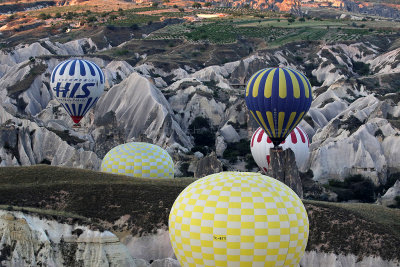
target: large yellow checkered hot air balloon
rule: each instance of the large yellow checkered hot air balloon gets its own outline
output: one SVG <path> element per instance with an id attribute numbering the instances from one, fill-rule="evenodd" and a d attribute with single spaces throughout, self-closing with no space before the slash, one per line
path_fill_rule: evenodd
<path id="1" fill-rule="evenodd" d="M 178 197 L 172 207 L 169 218 L 169 229 L 172 246 L 181 266 L 267 266 L 271 267 L 288 266 L 297 267 L 304 253 L 308 238 L 309 228 L 307 213 L 300 199 L 289 187 L 275 179 L 256 173 L 224 172 L 205 177 L 196 181 L 187 187 Z"/>
<path id="2" fill-rule="evenodd" d="M 312 100 L 312 90 L 311 85 L 307 78 L 301 73 L 295 70 L 288 68 L 267 68 L 259 71 L 252 76 L 248 82 L 245 93 L 246 104 L 252 115 L 270 138 L 274 145 L 277 146 L 286 139 L 286 138 L 301 120 L 310 108 Z"/>
<path id="3" fill-rule="evenodd" d="M 171 157 L 167 151 L 156 145 L 139 142 L 132 142 L 117 146 L 110 150 L 105 156 L 101 165 L 101 171 L 104 172 L 119 174 L 136 177 L 147 178 L 174 178 L 174 165 Z"/>

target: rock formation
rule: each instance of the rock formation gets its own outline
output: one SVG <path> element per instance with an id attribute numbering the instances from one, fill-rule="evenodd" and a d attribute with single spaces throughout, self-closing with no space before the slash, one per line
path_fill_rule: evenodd
<path id="1" fill-rule="evenodd" d="M 214 153 L 210 154 L 210 155 L 199 160 L 196 166 L 196 169 L 194 173 L 194 177 L 199 178 L 212 174 L 220 172 L 223 170 L 222 165 L 223 164 L 219 161 Z"/>
<path id="2" fill-rule="evenodd" d="M 62 224 L 49 220 L 42 220 L 35 216 L 24 215 L 22 212 L 7 212 L 0 209 L 0 239 L 1 257 L 0 264 L 3 266 L 74 266 L 78 265 L 87 266 L 136 266 L 134 260 L 129 254 L 125 246 L 120 243 L 117 237 L 108 231 L 102 232 L 90 230 L 87 226 Z"/>
<path id="3" fill-rule="evenodd" d="M 383 195 L 379 201 L 379 203 L 385 206 L 392 206 L 399 207 L 400 205 L 400 179 L 395 182 L 395 184 L 390 188 L 389 188 L 387 192 Z"/>
<path id="4" fill-rule="evenodd" d="M 303 191 L 302 184 L 296 164 L 294 152 L 290 148 L 283 150 L 279 148 L 270 148 L 270 155 L 271 161 L 268 170 L 268 174 L 272 177 L 282 182 L 292 189 L 301 199 L 303 196 Z"/>

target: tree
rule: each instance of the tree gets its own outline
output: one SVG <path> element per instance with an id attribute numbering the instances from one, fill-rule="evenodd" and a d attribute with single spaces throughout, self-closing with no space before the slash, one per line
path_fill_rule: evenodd
<path id="1" fill-rule="evenodd" d="M 211 7 L 212 5 L 212 3 L 211 2 L 207 2 L 203 5 L 206 7 Z"/>
<path id="2" fill-rule="evenodd" d="M 177 8 L 179 7 L 175 4 L 174 3 L 173 8 Z"/>
<path id="3" fill-rule="evenodd" d="M 61 14 L 62 13 L 58 12 L 55 14 L 55 18 L 61 18 Z"/>
<path id="4" fill-rule="evenodd" d="M 87 22 L 89 23 L 98 21 L 97 20 L 97 18 L 95 16 L 91 16 L 87 18 Z"/>
<path id="5" fill-rule="evenodd" d="M 67 20 L 71 20 L 75 17 L 75 13 L 73 12 L 69 12 L 65 14 L 65 19 Z"/>
<path id="6" fill-rule="evenodd" d="M 152 7 L 157 7 L 158 6 L 158 2 L 153 2 L 152 5 Z"/>
<path id="7" fill-rule="evenodd" d="M 44 13 L 40 13 L 38 17 L 40 19 L 45 20 L 47 17 L 48 16 Z"/>
<path id="8" fill-rule="evenodd" d="M 184 12 L 185 11 L 184 8 L 180 8 L 178 9 L 180 12 Z"/>
<path id="9" fill-rule="evenodd" d="M 301 22 L 305 22 L 305 18 L 304 17 L 300 17 L 302 18 L 299 18 L 300 23 Z"/>
<path id="10" fill-rule="evenodd" d="M 295 22 L 295 19 L 294 18 L 290 18 L 289 17 L 288 22 L 291 23 Z"/>
<path id="11" fill-rule="evenodd" d="M 192 7 L 195 8 L 201 8 L 202 7 L 200 3 L 196 2 L 194 3 L 193 3 Z"/>

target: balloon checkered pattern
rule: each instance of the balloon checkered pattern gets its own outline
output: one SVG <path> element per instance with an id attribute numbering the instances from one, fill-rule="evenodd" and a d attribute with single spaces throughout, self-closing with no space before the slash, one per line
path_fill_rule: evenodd
<path id="1" fill-rule="evenodd" d="M 103 172 L 119 174 L 136 177 L 147 178 L 174 178 L 174 165 L 172 159 L 167 151 L 158 146 L 148 143 L 132 142 L 117 146 L 109 151 L 104 158 L 101 165 L 101 171 Z"/>
<path id="2" fill-rule="evenodd" d="M 169 223 L 170 238 L 175 253 L 182 266 L 268 266 L 272 267 L 283 266 L 297 266 L 304 253 L 308 238 L 309 228 L 307 213 L 299 197 L 287 186 L 275 179 L 257 173 L 223 172 L 207 176 L 198 180 L 190 185 L 178 196 L 170 212 Z"/>

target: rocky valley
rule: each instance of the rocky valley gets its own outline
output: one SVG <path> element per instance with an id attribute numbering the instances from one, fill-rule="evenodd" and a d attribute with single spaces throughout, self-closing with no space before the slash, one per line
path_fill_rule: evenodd
<path id="1" fill-rule="evenodd" d="M 211 8 L 207 11 L 193 8 L 179 11 L 165 7 L 143 6 L 124 8 L 134 3 L 119 2 L 120 11 L 100 10 L 87 1 L 81 5 L 87 10 L 77 11 L 70 4 L 0 16 L 0 181 L 3 185 L 0 189 L 0 263 L 9 266 L 58 266 L 72 261 L 72 266 L 178 266 L 169 242 L 167 223 L 169 211 L 176 196 L 194 179 L 219 171 L 259 171 L 250 153 L 250 139 L 258 125 L 248 112 L 244 99 L 244 88 L 251 75 L 262 68 L 275 66 L 292 68 L 304 73 L 311 82 L 314 100 L 308 113 L 300 125 L 308 135 L 310 142 L 310 156 L 299 168 L 307 211 L 310 218 L 312 231 L 302 266 L 399 266 L 398 209 L 388 209 L 380 205 L 329 203 L 319 201 L 376 203 L 393 208 L 400 206 L 400 145 L 400 39 L 398 23 L 390 19 L 373 20 L 367 14 L 359 21 L 347 14 L 323 18 L 311 14 L 303 17 L 283 12 L 248 8 Z M 80 58 L 95 62 L 105 73 L 105 92 L 81 122 L 81 128 L 74 128 L 72 120 L 54 96 L 50 84 L 50 73 L 60 62 L 70 58 Z M 146 184 L 97 172 L 106 153 L 115 146 L 132 141 L 150 142 L 166 149 L 175 163 L 175 178 L 173 184 L 150 182 Z M 347 240 L 348 229 L 336 221 L 336 217 L 362 232 Z M 217 19 L 197 19 L 203 13 L 224 12 L 224 17 Z M 99 183 L 89 184 L 82 178 L 87 176 L 100 176 Z M 159 200 L 148 200 L 154 189 L 162 195 Z M 100 193 L 118 199 L 106 198 L 103 203 L 95 196 Z M 22 187 L 14 186 L 11 177 L 20 178 Z M 87 194 L 80 189 L 83 184 L 91 188 Z M 84 200 L 89 204 L 81 207 L 77 202 Z M 322 219 L 335 213 L 331 221 Z M 322 226 L 330 229 L 325 236 Z M 148 213 L 137 207 L 148 207 Z M 336 232 L 344 232 L 335 239 Z M 386 216 L 391 219 L 381 221 Z"/>

